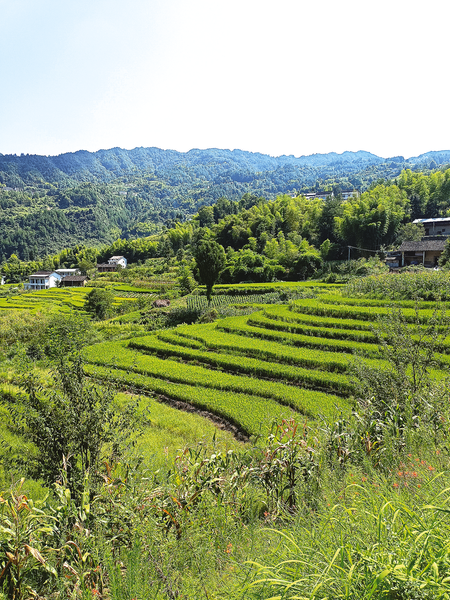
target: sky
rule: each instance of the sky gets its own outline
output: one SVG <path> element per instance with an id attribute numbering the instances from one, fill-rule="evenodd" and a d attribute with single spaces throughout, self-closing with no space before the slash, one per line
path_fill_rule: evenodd
<path id="1" fill-rule="evenodd" d="M 386 158 L 399 155 L 409 158 L 431 150 L 450 150 L 450 120 L 448 116 L 448 44 L 449 0 L 284 0 L 0 0 L 0 153 L 53 155 L 80 150 L 94 151 L 110 148 L 158 147 L 186 152 L 193 148 L 234 148 L 277 156 L 365 150 Z"/>

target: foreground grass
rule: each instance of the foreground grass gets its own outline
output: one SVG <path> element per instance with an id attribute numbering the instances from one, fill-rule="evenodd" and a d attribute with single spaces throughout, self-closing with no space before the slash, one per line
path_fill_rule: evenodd
<path id="1" fill-rule="evenodd" d="M 448 457 L 430 449 L 419 456 L 409 452 L 386 472 L 382 473 L 368 464 L 350 465 L 343 470 L 339 467 L 322 465 L 316 481 L 303 486 L 294 516 L 274 505 L 268 507 L 257 487 L 247 488 L 241 497 L 223 496 L 220 502 L 215 494 L 208 492 L 197 505 L 188 510 L 166 506 L 166 510 L 176 516 L 180 529 L 168 526 L 166 520 L 142 519 L 127 547 L 120 548 L 121 570 L 117 566 L 117 560 L 108 559 L 109 598 L 176 598 L 225 600 L 312 599 L 416 599 L 447 598 L 449 591 L 450 553 L 448 516 L 450 497 L 450 477 Z M 181 482 L 172 490 L 175 498 L 185 489 Z M 149 496 L 156 504 L 158 495 L 148 490 Z"/>

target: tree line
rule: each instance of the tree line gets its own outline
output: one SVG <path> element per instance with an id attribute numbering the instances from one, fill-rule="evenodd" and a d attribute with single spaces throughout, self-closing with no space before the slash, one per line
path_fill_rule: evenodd
<path id="1" fill-rule="evenodd" d="M 407 169 L 394 181 L 376 182 L 366 191 L 344 200 L 339 193 L 325 200 L 318 197 L 282 194 L 271 201 L 255 194 L 245 193 L 237 202 L 222 196 L 212 205 L 203 205 L 191 220 L 185 220 L 181 214 L 167 219 L 160 232 L 143 237 L 127 238 L 120 237 L 106 245 L 97 246 L 81 243 L 40 259 L 35 258 L 36 238 L 31 246 L 27 246 L 26 231 L 21 233 L 26 251 L 12 255 L 2 263 L 1 271 L 8 281 L 17 282 L 37 268 L 77 267 L 85 272 L 114 255 L 123 255 L 132 263 L 142 262 L 148 259 L 177 257 L 180 261 L 193 256 L 193 250 L 204 239 L 212 240 L 225 250 L 226 263 L 221 275 L 222 282 L 234 283 L 244 281 L 270 281 L 274 279 L 297 279 L 310 276 L 322 266 L 324 260 L 341 260 L 347 258 L 347 246 L 374 252 L 398 245 L 405 239 L 420 239 L 424 227 L 410 224 L 413 218 L 446 216 L 450 208 L 450 169 L 416 173 Z M 98 194 L 87 185 L 75 191 L 55 195 L 59 202 L 69 203 L 81 210 L 92 210 L 100 202 Z M 37 220 L 43 231 L 46 222 Z M 114 218 L 119 223 L 120 214 Z"/>

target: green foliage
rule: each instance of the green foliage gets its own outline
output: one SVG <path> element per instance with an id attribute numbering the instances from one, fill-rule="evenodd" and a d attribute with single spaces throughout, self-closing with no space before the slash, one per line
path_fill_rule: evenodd
<path id="1" fill-rule="evenodd" d="M 77 356 L 85 345 L 93 342 L 95 335 L 91 322 L 86 316 L 72 312 L 65 315 L 52 315 L 49 320 L 44 332 L 43 339 L 39 341 L 44 348 L 45 353 L 48 357 L 61 363 L 65 362 L 68 358 Z"/>
<path id="2" fill-rule="evenodd" d="M 395 244 L 398 246 L 402 244 L 405 241 L 420 241 L 425 235 L 425 231 L 424 227 L 422 223 L 405 223 L 398 228 L 395 240 Z"/>
<path id="3" fill-rule="evenodd" d="M 395 300 L 410 300 L 421 299 L 430 301 L 443 300 L 448 300 L 450 297 L 450 274 L 446 271 L 440 271 L 415 269 L 413 270 L 407 270 L 393 275 L 388 273 L 355 279 L 349 282 L 346 289 L 349 294 L 358 295 L 363 294 L 370 298 L 375 298 Z"/>
<path id="4" fill-rule="evenodd" d="M 60 360 L 52 377 L 53 388 L 44 389 L 33 372 L 27 369 L 18 382 L 24 393 L 18 398 L 11 398 L 9 394 L 1 393 L 0 402 L 9 410 L 15 429 L 34 443 L 39 452 L 37 457 L 27 456 L 26 467 L 31 474 L 42 476 L 48 485 L 52 485 L 60 476 L 63 469 L 67 471 L 68 485 L 73 497 L 79 499 L 85 486 L 85 477 L 90 477 L 92 488 L 96 485 L 99 469 L 106 443 L 110 444 L 109 453 L 113 455 L 118 453 L 123 439 L 129 433 L 127 428 L 131 418 L 131 412 L 117 413 L 114 404 L 114 393 L 110 387 L 101 388 L 87 381 L 84 375 L 82 361 L 76 355 L 72 361 Z"/>
<path id="5" fill-rule="evenodd" d="M 411 219 L 424 218 L 429 218 L 443 216 L 447 214 L 450 191 L 450 169 L 448 169 L 436 170 L 428 174 L 419 171 L 414 173 L 411 169 L 407 169 L 402 172 L 398 180 L 398 185 L 401 189 L 406 191 L 411 205 Z"/>
<path id="6" fill-rule="evenodd" d="M 400 309 L 393 309 L 383 318 L 379 318 L 374 332 L 377 336 L 380 349 L 387 363 L 387 368 L 381 371 L 373 369 L 359 361 L 354 363 L 353 370 L 356 392 L 365 404 L 360 417 L 365 421 L 363 427 L 365 436 L 380 448 L 384 441 L 387 428 L 399 443 L 404 443 L 405 431 L 419 425 L 419 420 L 431 422 L 434 427 L 441 427 L 440 407 L 448 396 L 448 382 L 443 381 L 437 382 L 431 378 L 430 369 L 438 365 L 438 354 L 443 344 L 450 334 L 450 320 L 443 308 L 436 308 L 424 327 L 419 318 L 419 308 L 415 308 L 416 317 L 414 321 L 407 320 Z"/>
<path id="7" fill-rule="evenodd" d="M 284 275 L 285 268 L 274 260 L 269 259 L 265 256 L 257 253 L 247 248 L 231 255 L 227 263 L 226 268 L 220 276 L 221 282 L 228 283 L 239 283 L 243 281 L 266 282 L 270 282 Z"/>
<path id="8" fill-rule="evenodd" d="M 444 267 L 445 267 L 447 270 L 450 264 L 450 240 L 447 240 L 445 244 L 444 249 L 439 259 L 439 266 Z"/>
<path id="9" fill-rule="evenodd" d="M 376 249 L 382 244 L 392 243 L 398 227 L 402 222 L 406 213 L 407 202 L 406 193 L 394 185 L 388 186 L 380 185 L 365 193 L 358 198 L 352 198 L 343 202 L 341 206 L 340 216 L 335 217 L 336 226 L 339 237 L 348 244 L 354 245 L 363 248 Z"/>
<path id="10" fill-rule="evenodd" d="M 48 578 L 57 575 L 56 570 L 49 561 L 49 556 L 52 552 L 51 545 L 56 527 L 55 519 L 43 510 L 23 493 L 21 489 L 24 482 L 23 478 L 20 483 L 12 487 L 9 493 L 0 493 L 0 588 L 6 592 L 9 600 L 22 600 L 35 595 L 34 588 L 45 589 Z"/>
<path id="11" fill-rule="evenodd" d="M 296 532 L 269 530 L 264 536 L 266 541 L 278 549 L 269 556 L 266 565 L 260 560 L 254 561 L 255 574 L 252 584 L 257 598 L 282 598 L 287 600 L 296 598 L 375 599 L 418 600 L 445 599 L 450 591 L 447 578 L 449 560 L 446 518 L 448 495 L 444 494 L 428 504 L 426 500 L 432 493 L 421 498 L 420 487 L 406 497 L 392 488 L 377 494 L 365 483 L 369 478 L 362 476 L 342 488 L 341 496 L 330 509 L 323 507 L 317 523 L 312 529 L 304 525 L 297 526 Z M 384 484 L 373 478 L 373 485 L 380 489 Z"/>
<path id="12" fill-rule="evenodd" d="M 206 295 L 209 303 L 211 302 L 212 290 L 220 275 L 225 266 L 226 261 L 224 248 L 212 240 L 204 239 L 198 245 L 195 249 L 196 268 L 198 272 L 199 281 L 206 286 Z"/>
<path id="13" fill-rule="evenodd" d="M 111 316 L 113 305 L 113 301 L 114 297 L 111 291 L 109 290 L 98 288 L 94 288 L 88 292 L 84 305 L 84 310 L 97 319 L 103 320 Z"/>
<path id="14" fill-rule="evenodd" d="M 188 265 L 180 265 L 178 272 L 178 277 L 177 277 L 180 288 L 183 295 L 191 293 L 196 287 L 196 283 L 192 275 L 192 272 Z"/>

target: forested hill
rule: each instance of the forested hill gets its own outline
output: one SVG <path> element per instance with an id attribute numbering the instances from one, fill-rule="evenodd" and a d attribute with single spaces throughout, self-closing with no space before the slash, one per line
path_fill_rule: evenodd
<path id="1" fill-rule="evenodd" d="M 268 155 L 237 150 L 208 149 L 204 150 L 194 149 L 184 153 L 175 151 L 141 147 L 130 150 L 116 148 L 94 152 L 81 151 L 54 156 L 24 155 L 0 155 L 0 183 L 13 187 L 42 182 L 73 184 L 83 182 L 109 183 L 118 179 L 151 174 L 171 185 L 194 179 L 206 181 L 217 184 L 254 182 L 257 188 L 275 186 L 277 192 L 289 191 L 285 186 L 297 189 L 325 182 L 331 178 L 348 179 L 349 184 L 359 188 L 373 179 L 373 175 L 385 178 L 398 174 L 401 169 L 414 167 L 431 168 L 450 162 L 450 151 L 430 152 L 408 159 L 400 156 L 384 159 L 366 151 L 320 154 L 299 157 L 289 156 L 272 157 Z"/>
<path id="2" fill-rule="evenodd" d="M 201 206 L 214 204 L 218 199 L 224 197 L 231 201 L 239 200 L 246 194 L 271 200 L 280 194 L 292 194 L 314 191 L 353 189 L 364 191 L 376 181 L 396 178 L 404 169 L 429 170 L 450 163 L 450 151 L 432 152 L 406 160 L 402 156 L 384 159 L 366 151 L 322 154 L 301 157 L 287 156 L 276 157 L 237 150 L 195 149 L 185 153 L 155 148 L 137 148 L 133 150 L 113 149 L 94 152 L 81 151 L 55 156 L 19 155 L 0 155 L 0 263 L 14 253 L 26 260 L 38 258 L 81 243 L 93 246 L 109 243 L 118 238 L 140 237 L 153 233 L 165 223 L 174 219 L 182 221 L 196 214 Z"/>

